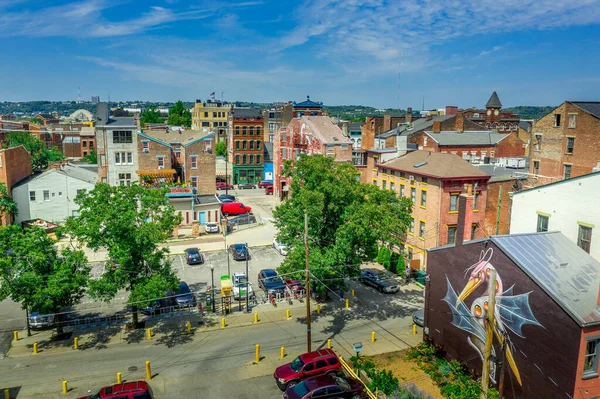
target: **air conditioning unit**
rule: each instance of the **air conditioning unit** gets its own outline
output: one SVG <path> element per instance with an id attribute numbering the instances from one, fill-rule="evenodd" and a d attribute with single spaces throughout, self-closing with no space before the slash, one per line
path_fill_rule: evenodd
<path id="1" fill-rule="evenodd" d="M 408 177 L 409 181 L 414 181 L 415 179 L 414 175 L 409 175 Z"/>

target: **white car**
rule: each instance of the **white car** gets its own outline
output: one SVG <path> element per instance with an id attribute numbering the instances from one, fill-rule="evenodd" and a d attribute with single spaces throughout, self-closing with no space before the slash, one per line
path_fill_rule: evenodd
<path id="1" fill-rule="evenodd" d="M 205 229 L 206 233 L 219 233 L 220 229 L 218 224 L 215 222 L 207 222 L 205 225 Z"/>
<path id="2" fill-rule="evenodd" d="M 275 238 L 273 241 L 273 248 L 274 248 L 283 256 L 287 256 L 288 252 L 288 248 L 285 244 L 279 243 Z"/>
<path id="3" fill-rule="evenodd" d="M 251 284 L 247 280 L 245 273 L 234 273 L 231 277 L 232 283 L 232 291 L 234 299 L 244 300 L 246 297 L 245 291 L 247 286 L 248 292 L 248 297 L 253 299 L 254 293 Z"/>

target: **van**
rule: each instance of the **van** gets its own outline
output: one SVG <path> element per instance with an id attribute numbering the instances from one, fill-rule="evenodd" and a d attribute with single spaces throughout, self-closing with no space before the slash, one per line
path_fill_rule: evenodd
<path id="1" fill-rule="evenodd" d="M 239 215 L 246 214 L 251 212 L 251 207 L 245 205 L 239 202 L 233 202 L 229 203 L 221 203 L 221 211 L 224 216 L 235 215 Z"/>

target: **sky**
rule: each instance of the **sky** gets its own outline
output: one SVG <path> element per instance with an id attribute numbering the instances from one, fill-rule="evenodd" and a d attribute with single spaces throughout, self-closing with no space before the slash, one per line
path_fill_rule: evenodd
<path id="1" fill-rule="evenodd" d="M 483 107 L 493 91 L 497 92 L 504 106 L 531 105 L 558 105 L 566 100 L 600 101 L 600 0 L 405 0 L 385 1 L 363 0 L 229 0 L 0 0 L 0 101 L 77 100 L 79 86 L 82 99 L 87 100 L 93 95 L 112 100 L 184 101 L 206 100 L 212 92 L 228 101 L 302 101 L 308 96 L 327 105 L 367 105 L 379 108 L 440 108 L 447 105 Z"/>

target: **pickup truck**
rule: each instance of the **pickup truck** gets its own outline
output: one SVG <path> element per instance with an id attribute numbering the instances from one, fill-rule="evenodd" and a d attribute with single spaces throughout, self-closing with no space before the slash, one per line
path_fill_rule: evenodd
<path id="1" fill-rule="evenodd" d="M 233 273 L 231 278 L 233 295 L 234 299 L 244 300 L 246 296 L 245 290 L 247 285 L 248 295 L 249 298 L 254 298 L 254 293 L 252 287 L 248 282 L 245 273 Z"/>

